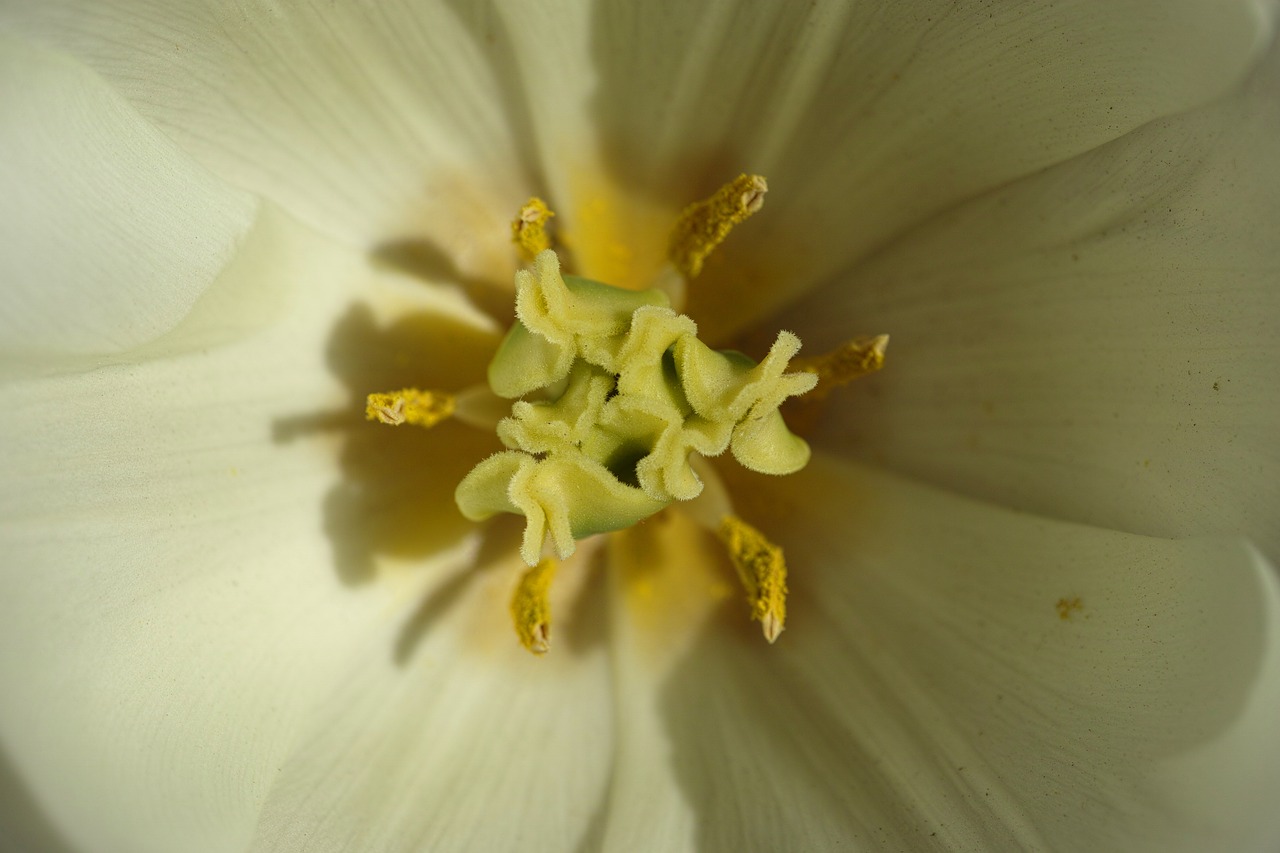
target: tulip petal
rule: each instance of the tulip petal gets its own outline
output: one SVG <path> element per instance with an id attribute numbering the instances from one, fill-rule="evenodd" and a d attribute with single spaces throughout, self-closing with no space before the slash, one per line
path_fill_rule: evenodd
<path id="1" fill-rule="evenodd" d="M 103 74 L 144 114 L 219 175 L 270 198 L 310 225 L 350 242 L 394 248 L 409 241 L 456 275 L 495 274 L 506 285 L 515 255 L 509 244 L 509 219 L 532 190 L 504 104 L 508 99 L 482 50 L 487 22 L 470 13 L 467 5 L 380 2 L 374 5 L 307 2 L 237 4 L 135 0 L 113 3 L 70 0 L 6 10 L 0 17 L 7 25 L 65 49 Z"/>
<path id="2" fill-rule="evenodd" d="M 972 196 L 1101 145 L 1154 118 L 1184 110 L 1223 93 L 1247 72 L 1272 25 L 1257 2 L 1165 2 L 1156 16 L 1147 3 L 957 4 L 945 0 L 905 3 L 802 3 L 754 5 L 746 15 L 738 3 L 643 3 L 609 0 L 594 5 L 591 52 L 600 84 L 590 103 L 612 180 L 678 210 L 743 170 L 768 176 L 770 190 L 764 209 L 727 241 L 690 293 L 689 311 L 713 340 L 749 323 L 885 244 L 900 232 Z"/>
<path id="3" fill-rule="evenodd" d="M 73 0 L 10 13 L 11 25 L 62 45 L 98 68 L 150 117 L 220 171 L 286 205 L 306 221 L 358 240 L 428 238 L 468 272 L 494 273 L 511 259 L 499 231 L 515 197 L 547 183 L 572 201 L 562 223 L 568 232 L 595 233 L 583 220 L 604 215 L 573 177 L 598 136 L 608 181 L 632 191 L 631 207 L 677 210 L 743 168 L 770 174 L 770 216 L 751 225 L 753 239 L 738 239 L 693 295 L 693 310 L 714 323 L 713 338 L 743 325 L 876 248 L 906 227 L 972 195 L 1111 140 L 1145 121 L 1204 102 L 1240 78 L 1271 25 L 1257 2 L 1212 3 L 1178 0 L 1153 17 L 1142 3 L 1063 3 L 1032 9 L 959 8 L 940 0 L 886 13 L 878 4 L 791 4 L 740 15 L 735 4 L 596 4 L 589 12 L 476 3 L 339 8 L 306 1 L 279 7 L 186 7 L 136 0 L 112 7 Z M 622 247 L 648 258 L 652 246 Z M 741 299 L 744 276 L 755 298 Z"/>
<path id="4" fill-rule="evenodd" d="M 147 347 L 79 371 L 9 380 L 0 387 L 0 555 L 0 599 L 5 602 L 0 638 L 0 747 L 10 766 L 0 777 L 0 821 L 20 849 L 43 849 L 44 839 L 60 833 L 75 850 L 162 853 L 244 849 L 256 824 L 259 808 L 307 713 L 392 608 L 405 606 L 406 587 L 436 579 L 443 557 L 417 554 L 419 572 L 401 584 L 357 582 L 334 561 L 352 543 L 334 538 L 359 522 L 392 533 L 386 522 L 333 514 L 340 447 L 344 474 L 353 476 L 369 463 L 352 454 L 353 436 L 388 428 L 363 422 L 363 397 L 328 360 L 343 351 L 342 369 L 369 372 L 380 339 L 364 340 L 364 354 L 336 335 L 353 297 L 377 292 L 385 302 L 428 304 L 414 286 L 373 273 L 364 257 L 327 242 L 267 206 L 241 252 L 177 329 Z M 451 455 L 457 478 L 487 451 L 469 447 L 457 426 L 411 488 L 420 493 L 443 476 L 444 501 L 452 502 Z M 369 505 L 393 517 L 400 476 L 368 482 Z M 456 339 L 436 343 L 473 366 L 462 382 L 478 380 L 484 361 Z M 388 345 L 387 363 L 419 355 L 417 350 Z M 43 811 L 49 831 L 41 834 L 34 809 Z M 412 518 L 415 534 L 436 522 Z M 452 535 L 455 544 L 465 528 L 459 518 Z"/>
<path id="5" fill-rule="evenodd" d="M 1280 460 L 1276 438 L 1280 424 L 1280 286 L 1280 145 L 1280 51 L 1276 50 L 1244 93 L 1219 105 L 1151 124 L 1104 148 L 991 194 L 931 223 L 781 318 L 818 351 L 856 331 L 891 332 L 891 353 L 884 372 L 850 388 L 823 416 L 829 439 L 866 458 L 949 488 L 1056 517 L 1156 536 L 1248 536 L 1273 560 L 1280 558 Z"/>
<path id="6" fill-rule="evenodd" d="M 0 246 L 0 356 L 28 358 L 118 352 L 159 336 L 177 325 L 230 258 L 254 219 L 255 200 L 210 175 L 155 129 L 93 73 L 66 58 L 9 37 L 0 37 L 0 183 L 4 207 Z"/>
<path id="7" fill-rule="evenodd" d="M 359 850 L 582 850 L 606 787 L 612 756 L 613 726 L 603 601 L 583 562 L 560 566 L 552 592 L 553 629 L 550 653 L 536 658 L 519 646 L 506 607 L 523 566 L 509 550 L 503 560 L 480 571 L 465 569 L 425 598 L 417 616 L 395 622 L 351 654 L 348 670 L 317 708 L 267 799 L 252 851 L 304 850 L 313 853 Z M 403 652 L 406 637 L 412 637 L 412 651 Z"/>
<path id="8" fill-rule="evenodd" d="M 743 514 L 766 526 L 786 552 L 790 568 L 787 630 L 771 648 L 747 625 L 743 603 L 732 599 L 676 665 L 649 670 L 631 660 L 620 661 L 621 705 L 633 721 L 620 732 L 625 751 L 628 731 L 648 733 L 618 764 L 619 787 L 635 797 L 613 796 L 608 822 L 648 828 L 650 813 L 665 818 L 625 850 L 900 849 L 1130 851 L 1274 849 L 1280 830 L 1271 799 L 1280 783 L 1280 596 L 1273 568 L 1248 546 L 1228 541 L 1150 539 L 1022 515 L 819 455 L 804 472 L 759 487 L 760 478 L 731 477 Z"/>

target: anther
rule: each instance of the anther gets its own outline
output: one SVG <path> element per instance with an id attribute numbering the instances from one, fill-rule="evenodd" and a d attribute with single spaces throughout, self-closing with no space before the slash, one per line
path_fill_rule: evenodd
<path id="1" fill-rule="evenodd" d="M 727 237 L 733 228 L 761 209 L 768 187 L 764 176 L 743 174 L 718 190 L 710 197 L 685 208 L 672 230 L 668 251 L 668 259 L 685 278 L 690 280 L 699 275 L 706 259 Z"/>
<path id="2" fill-rule="evenodd" d="M 886 349 L 889 341 L 889 335 L 881 335 L 869 338 L 856 338 L 823 355 L 793 359 L 790 366 L 795 371 L 812 373 L 818 375 L 818 383 L 804 398 L 806 402 L 818 401 L 827 397 L 833 390 L 861 377 L 880 370 L 884 366 Z"/>
<path id="3" fill-rule="evenodd" d="M 768 642 L 773 643 L 784 628 L 786 613 L 787 571 L 782 549 L 771 542 L 758 530 L 734 515 L 726 515 L 721 519 L 717 532 L 727 549 L 746 593 L 752 618 L 761 622 L 763 634 Z"/>
<path id="4" fill-rule="evenodd" d="M 455 410 L 455 397 L 451 394 L 444 392 L 408 388 L 393 392 L 368 394 L 366 402 L 366 419 L 396 426 L 406 423 L 429 428 L 451 417 Z"/>
<path id="5" fill-rule="evenodd" d="M 520 210 L 511 224 L 513 242 L 517 244 L 522 258 L 526 262 L 531 262 L 541 252 L 550 248 L 550 239 L 545 230 L 545 223 L 555 215 L 541 198 L 531 197 Z"/>
<path id="6" fill-rule="evenodd" d="M 557 568 L 557 561 L 551 558 L 544 558 L 536 565 L 523 572 L 511 601 L 510 610 L 517 635 L 522 645 L 533 654 L 542 655 L 549 651 L 551 623 L 549 599 L 549 590 Z"/>

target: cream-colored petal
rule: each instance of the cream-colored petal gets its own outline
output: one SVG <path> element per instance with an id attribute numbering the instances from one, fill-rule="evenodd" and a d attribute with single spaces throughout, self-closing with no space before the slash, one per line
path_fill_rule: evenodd
<path id="1" fill-rule="evenodd" d="M 423 598 L 417 613 L 392 624 L 370 643 L 353 650 L 347 674 L 317 708 L 267 800 L 252 851 L 470 851 L 591 849 L 589 837 L 607 786 L 613 726 L 604 606 L 598 574 L 583 560 L 560 566 L 552 592 L 551 652 L 538 658 L 519 646 L 506 609 L 522 566 L 509 549 L 496 565 L 460 571 Z"/>
<path id="2" fill-rule="evenodd" d="M 719 545 L 684 513 L 667 513 L 614 537 L 609 550 L 609 612 L 616 723 L 613 766 L 600 836 L 600 849 L 609 853 L 695 850 L 700 819 L 697 798 L 691 797 L 674 774 L 681 755 L 661 712 L 662 684 L 674 667 L 685 658 L 718 606 L 737 595 L 732 567 L 718 564 Z M 727 765 L 732 756 L 726 753 L 717 759 Z"/>
<path id="3" fill-rule="evenodd" d="M 984 197 L 914 233 L 857 272 L 820 292 L 782 319 L 817 350 L 860 332 L 890 332 L 894 339 L 884 371 L 845 390 L 822 417 L 826 434 L 854 453 L 951 488 L 1057 517 L 1158 536 L 1249 536 L 1274 560 L 1280 555 L 1280 386 L 1275 377 L 1280 358 L 1280 146 L 1280 55 L 1277 50 L 1245 93 L 1230 102 L 1152 124 L 1100 150 Z"/>
<path id="4" fill-rule="evenodd" d="M 739 3 L 643 3 L 615 0 L 594 5 L 591 24 L 592 70 L 601 80 L 590 101 L 590 120 L 597 125 L 608 177 L 641 198 L 678 210 L 743 171 L 767 175 L 770 189 L 764 209 L 724 243 L 690 293 L 689 310 L 712 341 L 865 256 L 909 226 L 974 195 L 1112 140 L 1146 121 L 1194 106 L 1222 92 L 1242 76 L 1270 27 L 1257 2 L 1163 2 L 1158 16 L 1143 2 L 1076 2 L 1044 4 L 830 2 L 770 4 L 743 12 Z"/>
<path id="5" fill-rule="evenodd" d="M 311 2 L 237 4 L 132 0 L 109 4 L 72 0 L 6 10 L 0 20 L 73 53 L 98 70 L 149 118 L 219 174 L 273 199 L 313 226 L 363 245 L 378 244 L 392 254 L 411 255 L 439 271 L 471 276 L 497 275 L 507 285 L 515 253 L 509 246 L 509 218 L 534 188 L 521 156 L 519 132 L 509 118 L 505 79 L 481 47 L 489 36 L 484 17 L 443 3 L 381 2 L 374 4 Z"/>
<path id="6" fill-rule="evenodd" d="M 764 644 L 737 596 L 730 599 L 688 651 L 674 658 L 631 658 L 618 674 L 626 730 L 646 733 L 622 757 L 608 821 L 633 828 L 633 846 L 617 835 L 616 850 L 984 850 L 1129 851 L 1273 849 L 1280 833 L 1271 799 L 1280 784 L 1280 736 L 1272 723 L 1280 711 L 1280 597 L 1272 568 L 1243 543 L 1151 539 L 1068 524 L 1003 510 L 821 456 L 800 474 L 778 480 L 732 478 L 740 510 L 784 546 L 791 570 L 787 629 L 775 645 Z M 620 607 L 640 626 L 645 603 Z M 639 833 L 657 813 L 653 833 Z"/>
<path id="7" fill-rule="evenodd" d="M 95 74 L 67 58 L 7 36 L 0 36 L 0 282 L 0 355 L 8 360 L 121 351 L 164 334 L 181 320 L 232 255 L 253 220 L 256 201 L 216 179 L 165 138 Z"/>
<path id="8" fill-rule="evenodd" d="M 443 516 L 457 478 L 485 451 L 468 446 L 463 427 L 441 425 L 446 453 L 427 454 L 427 473 L 402 486 L 403 465 L 423 463 L 423 453 L 402 457 L 383 472 L 361 447 L 366 431 L 388 430 L 390 448 L 402 434 L 363 421 L 363 390 L 403 381 L 403 373 L 379 371 L 378 361 L 429 374 L 438 370 L 391 334 L 357 333 L 349 307 L 354 296 L 376 296 L 383 305 L 431 307 L 420 286 L 371 273 L 366 259 L 321 239 L 267 207 L 244 250 L 176 330 L 148 347 L 86 369 L 0 383 L 0 597 L 5 603 L 0 642 L 0 744 L 11 765 L 0 806 L 0 826 L 32 829 L 31 803 L 75 850 L 129 853 L 238 850 L 248 843 L 260 807 L 308 712 L 347 664 L 351 649 L 413 600 L 413 588 L 431 577 L 430 554 L 458 541 L 466 525 Z M 474 364 L 460 382 L 474 382 L 484 367 L 460 334 L 438 325 L 435 344 Z M 414 556 L 421 571 L 366 584 L 371 568 L 396 555 Z M 414 512 L 412 536 L 396 538 L 397 499 Z M 443 488 L 441 504 L 424 507 L 414 495 Z"/>

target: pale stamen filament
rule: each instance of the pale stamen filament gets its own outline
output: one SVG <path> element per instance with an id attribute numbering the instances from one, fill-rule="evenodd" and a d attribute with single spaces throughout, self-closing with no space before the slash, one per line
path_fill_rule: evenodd
<path id="1" fill-rule="evenodd" d="M 677 312 L 682 312 L 685 306 L 687 298 L 687 280 L 670 261 L 662 265 L 658 272 L 650 282 L 649 289 L 660 291 L 666 294 L 671 303 L 671 307 Z"/>
<path id="2" fill-rule="evenodd" d="M 487 383 L 479 383 L 456 393 L 454 417 L 460 422 L 486 432 L 493 432 L 501 420 L 510 414 L 510 401 L 500 397 L 492 392 Z"/>

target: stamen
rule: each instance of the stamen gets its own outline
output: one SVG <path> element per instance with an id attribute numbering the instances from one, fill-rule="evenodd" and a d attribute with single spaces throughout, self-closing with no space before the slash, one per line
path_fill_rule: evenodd
<path id="1" fill-rule="evenodd" d="M 761 622 L 764 636 L 772 644 L 784 628 L 787 571 L 782 550 L 766 539 L 762 533 L 731 513 L 721 519 L 717 533 L 726 546 L 746 592 L 752 618 Z"/>
<path id="2" fill-rule="evenodd" d="M 856 338 L 823 355 L 795 359 L 790 363 L 793 370 L 817 374 L 819 383 L 805 397 L 806 402 L 824 400 L 833 390 L 858 378 L 877 371 L 883 367 L 889 335 L 881 335 L 871 338 Z"/>
<path id="3" fill-rule="evenodd" d="M 516 243 L 525 262 L 531 262 L 541 252 L 550 248 L 550 240 L 545 230 L 545 223 L 556 214 L 548 208 L 544 201 L 537 197 L 531 197 L 520 210 L 517 216 L 512 223 L 512 240 Z"/>
<path id="4" fill-rule="evenodd" d="M 492 432 L 500 421 L 510 413 L 510 401 L 497 396 L 486 384 L 480 384 L 458 391 L 455 395 L 455 409 L 452 416 L 460 422 L 485 431 Z"/>
<path id="5" fill-rule="evenodd" d="M 407 388 L 395 392 L 377 393 L 367 395 L 366 418 L 390 425 L 397 426 L 406 423 L 429 428 L 452 416 L 455 410 L 455 397 L 446 392 Z"/>
<path id="6" fill-rule="evenodd" d="M 551 558 L 544 558 L 535 566 L 526 570 L 522 575 L 510 604 L 510 610 L 518 638 L 525 648 L 536 655 L 545 654 L 549 649 L 551 621 L 549 598 L 549 590 L 557 568 L 557 561 Z"/>
<path id="7" fill-rule="evenodd" d="M 718 190 L 709 198 L 686 207 L 672 230 L 667 256 L 679 272 L 690 281 L 701 272 L 705 259 L 728 235 L 733 228 L 761 209 L 767 188 L 766 180 L 761 176 L 743 174 Z"/>

